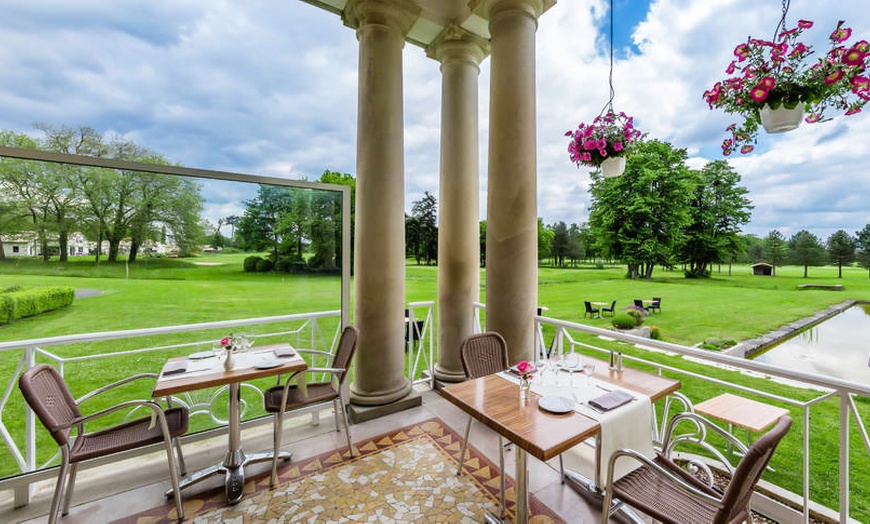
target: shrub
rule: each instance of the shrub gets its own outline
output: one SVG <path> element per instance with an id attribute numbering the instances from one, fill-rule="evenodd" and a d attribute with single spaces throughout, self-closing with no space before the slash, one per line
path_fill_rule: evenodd
<path id="1" fill-rule="evenodd" d="M 647 315 L 646 309 L 634 305 L 630 305 L 625 308 L 625 313 L 632 317 L 635 321 L 635 327 L 642 325 Z"/>
<path id="2" fill-rule="evenodd" d="M 662 340 L 661 329 L 657 326 L 650 326 L 650 338 L 654 340 Z"/>
<path id="3" fill-rule="evenodd" d="M 637 326 L 636 319 L 632 316 L 626 312 L 622 312 L 617 314 L 613 317 L 612 322 L 613 326 L 618 329 L 632 329 Z"/>
<path id="4" fill-rule="evenodd" d="M 264 260 L 258 256 L 249 256 L 244 259 L 243 264 L 243 268 L 245 272 L 253 272 L 257 271 L 257 265 L 259 261 Z"/>
<path id="5" fill-rule="evenodd" d="M 0 293 L 9 293 L 22 290 L 23 289 L 21 285 L 12 285 L 5 288 L 1 289 L 0 288 Z"/>
<path id="6" fill-rule="evenodd" d="M 51 287 L 40 287 L 17 290 L 0 294 L 0 323 L 7 323 L 15 319 L 27 317 L 68 306 L 73 303 L 75 292 L 74 288 L 66 286 L 53 286 Z"/>
<path id="7" fill-rule="evenodd" d="M 273 268 L 273 262 L 269 259 L 261 259 L 256 262 L 256 272 L 270 272 Z"/>

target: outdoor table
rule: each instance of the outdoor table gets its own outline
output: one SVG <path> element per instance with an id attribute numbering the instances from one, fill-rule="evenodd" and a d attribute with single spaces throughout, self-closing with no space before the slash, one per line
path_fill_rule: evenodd
<path id="1" fill-rule="evenodd" d="M 227 503 L 236 504 L 242 499 L 244 480 L 244 465 L 257 462 L 272 461 L 273 451 L 254 453 L 246 455 L 242 449 L 240 434 L 241 417 L 240 410 L 240 385 L 245 381 L 305 370 L 308 366 L 298 353 L 294 357 L 281 359 L 283 364 L 271 366 L 276 360 L 275 350 L 290 349 L 289 344 L 277 344 L 235 354 L 236 368 L 226 372 L 222 360 L 214 357 L 195 361 L 182 357 L 169 359 L 163 369 L 184 361 L 193 362 L 208 362 L 194 370 L 168 375 L 161 372 L 151 396 L 157 398 L 194 390 L 228 385 L 228 448 L 223 460 L 219 463 L 194 473 L 179 481 L 179 490 L 188 487 L 216 474 L 225 474 L 225 490 Z M 292 454 L 288 451 L 280 452 L 280 458 L 289 459 Z M 169 490 L 167 496 L 173 493 Z"/>
<path id="2" fill-rule="evenodd" d="M 496 374 L 444 387 L 439 391 L 446 399 L 494 431 L 515 444 L 517 448 L 515 477 L 516 483 L 516 522 L 528 522 L 528 454 L 544 462 L 557 456 L 589 438 L 600 435 L 601 425 L 594 418 L 572 411 L 562 414 L 550 413 L 538 407 L 538 395 L 531 391 L 524 401 L 519 398 L 518 385 Z M 609 371 L 606 363 L 600 360 L 583 357 L 597 366 L 593 378 L 649 396 L 652 402 L 678 389 L 682 384 L 678 381 L 627 368 L 621 372 Z M 587 490 L 593 484 L 578 474 L 566 474 L 566 478 L 574 489 Z"/>
<path id="3" fill-rule="evenodd" d="M 590 302 L 590 304 L 598 309 L 598 312 L 595 318 L 602 318 L 601 310 L 602 308 L 610 306 L 612 304 L 609 302 Z"/>

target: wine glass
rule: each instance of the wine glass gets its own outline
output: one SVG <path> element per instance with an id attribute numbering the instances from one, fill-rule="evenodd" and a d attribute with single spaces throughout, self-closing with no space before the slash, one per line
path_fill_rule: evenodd
<path id="1" fill-rule="evenodd" d="M 586 376 L 587 386 L 591 386 L 591 377 L 595 369 L 595 365 L 590 362 L 585 362 L 582 367 L 583 372 Z"/>
<path id="2" fill-rule="evenodd" d="M 226 352 L 226 348 L 218 341 L 215 341 L 212 346 L 212 352 L 216 358 L 220 361 Z"/>
<path id="3" fill-rule="evenodd" d="M 564 356 L 565 366 L 569 373 L 570 379 L 570 386 L 573 387 L 574 383 L 573 375 L 577 368 L 580 366 L 579 355 L 573 352 L 571 352 Z"/>

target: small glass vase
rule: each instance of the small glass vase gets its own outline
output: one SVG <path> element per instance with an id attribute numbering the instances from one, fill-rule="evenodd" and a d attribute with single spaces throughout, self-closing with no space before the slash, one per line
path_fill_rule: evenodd
<path id="1" fill-rule="evenodd" d="M 531 381 L 530 378 L 522 377 L 521 376 L 519 384 L 519 390 L 520 400 L 525 401 L 529 397 L 529 393 L 531 385 Z"/>

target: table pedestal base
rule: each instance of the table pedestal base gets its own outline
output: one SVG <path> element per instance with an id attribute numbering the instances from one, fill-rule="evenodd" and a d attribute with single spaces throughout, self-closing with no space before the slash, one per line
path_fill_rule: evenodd
<path id="1" fill-rule="evenodd" d="M 569 470 L 565 470 L 564 477 L 566 484 L 588 502 L 596 507 L 601 508 L 603 503 L 603 491 L 597 488 L 594 481 L 577 472 Z M 621 506 L 616 510 L 616 514 L 621 512 L 624 519 L 619 519 L 620 523 L 625 520 L 634 524 L 645 524 L 644 519 L 632 509 L 621 502 L 616 502 Z"/>
<path id="2" fill-rule="evenodd" d="M 242 497 L 245 478 L 244 467 L 249 464 L 271 461 L 274 454 L 270 451 L 250 454 L 246 456 L 242 450 L 232 452 L 228 451 L 222 462 L 196 472 L 191 475 L 179 480 L 179 487 L 180 491 L 215 475 L 224 474 L 226 499 L 229 504 L 239 503 Z M 289 451 L 281 451 L 278 458 L 286 461 L 291 459 L 293 453 Z M 164 495 L 170 499 L 174 494 L 173 489 L 168 489 Z"/>

